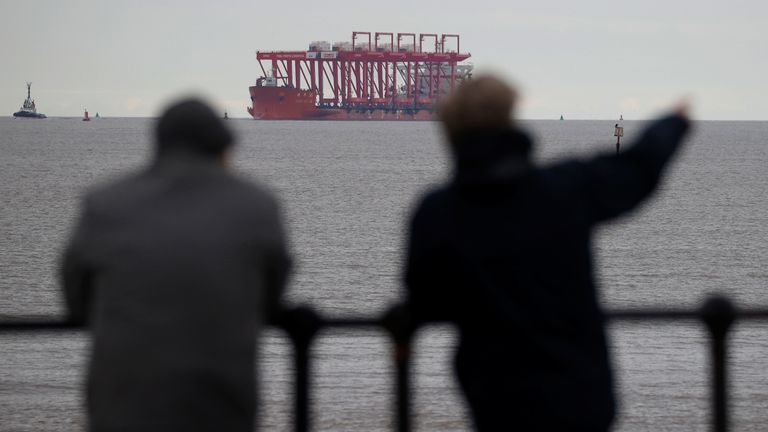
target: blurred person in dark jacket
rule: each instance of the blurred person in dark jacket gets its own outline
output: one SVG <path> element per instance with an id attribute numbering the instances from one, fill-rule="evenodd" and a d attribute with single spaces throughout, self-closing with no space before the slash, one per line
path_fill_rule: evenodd
<path id="1" fill-rule="evenodd" d="M 149 167 L 91 191 L 84 200 L 81 217 L 64 255 L 61 274 L 70 320 L 90 326 L 93 337 L 87 383 L 88 427 L 93 431 L 253 431 L 256 405 L 255 374 L 255 351 L 259 330 L 278 306 L 289 268 L 289 259 L 277 202 L 264 188 L 231 174 L 226 168 L 233 137 L 209 107 L 196 99 L 180 101 L 167 109 L 156 125 L 156 157 Z"/>
<path id="2" fill-rule="evenodd" d="M 685 108 L 649 125 L 632 147 L 619 154 L 607 152 L 586 160 L 569 160 L 548 166 L 537 166 L 531 162 L 532 141 L 512 120 L 516 91 L 500 80 L 487 75 L 464 83 L 442 105 L 440 114 L 455 165 L 452 180 L 425 195 L 412 218 L 405 277 L 408 298 L 418 321 L 446 320 L 457 324 L 460 335 L 454 366 L 478 431 L 607 431 L 614 419 L 616 406 L 602 313 L 597 298 L 592 259 L 592 236 L 596 227 L 634 209 L 656 189 L 665 168 L 689 128 Z"/>

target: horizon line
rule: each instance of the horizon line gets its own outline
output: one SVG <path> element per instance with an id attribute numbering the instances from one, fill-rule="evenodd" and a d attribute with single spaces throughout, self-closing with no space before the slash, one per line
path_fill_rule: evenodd
<path id="1" fill-rule="evenodd" d="M 637 118 L 625 119 L 621 120 L 613 118 L 574 118 L 568 119 L 533 117 L 527 118 L 515 118 L 512 120 L 523 121 L 600 121 L 652 121 L 661 117 Z M 331 122 L 392 122 L 387 120 L 314 120 L 310 119 L 292 120 L 286 119 L 284 120 L 257 120 L 260 121 L 270 121 L 274 122 L 293 121 L 308 121 Z M 690 121 L 739 122 L 768 122 L 768 119 L 719 119 L 691 118 Z M 107 116 L 100 115 L 99 120 L 104 119 L 158 119 L 160 116 L 133 116 L 129 115 Z M 74 119 L 81 119 L 82 115 L 48 115 L 47 118 Z M 229 116 L 229 120 L 256 120 L 250 117 L 237 117 Z M 0 118 L 16 118 L 12 115 L 0 116 Z M 423 120 L 418 122 L 430 121 L 440 122 L 436 119 L 434 120 Z"/>

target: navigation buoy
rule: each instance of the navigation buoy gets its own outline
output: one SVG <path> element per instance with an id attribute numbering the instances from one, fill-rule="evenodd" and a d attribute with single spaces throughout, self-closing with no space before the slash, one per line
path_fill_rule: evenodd
<path id="1" fill-rule="evenodd" d="M 617 137 L 616 146 L 616 153 L 618 154 L 620 150 L 620 141 L 624 134 L 623 127 L 624 126 L 619 126 L 619 122 L 615 124 L 614 136 Z"/>
<path id="2" fill-rule="evenodd" d="M 84 116 L 82 120 L 83 121 L 90 121 L 89 114 L 86 108 L 84 111 Z"/>

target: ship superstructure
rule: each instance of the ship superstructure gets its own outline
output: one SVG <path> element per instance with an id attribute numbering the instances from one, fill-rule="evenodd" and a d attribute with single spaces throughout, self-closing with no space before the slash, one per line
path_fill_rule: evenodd
<path id="1" fill-rule="evenodd" d="M 323 41 L 311 42 L 307 51 L 257 51 L 256 57 L 263 75 L 249 88 L 252 104 L 247 110 L 255 119 L 294 120 L 314 119 L 333 120 L 432 120 L 438 100 L 462 81 L 471 77 L 472 65 L 460 63 L 469 58 L 470 54 L 460 52 L 460 36 L 456 34 L 430 34 L 371 32 L 352 32 L 351 42 L 337 42 L 333 44 Z"/>
<path id="2" fill-rule="evenodd" d="M 20 110 L 13 114 L 14 117 L 31 118 L 46 118 L 46 114 L 38 113 L 37 111 L 35 101 L 31 97 L 31 82 L 27 82 L 27 88 L 28 92 L 27 97 L 24 102 Z"/>

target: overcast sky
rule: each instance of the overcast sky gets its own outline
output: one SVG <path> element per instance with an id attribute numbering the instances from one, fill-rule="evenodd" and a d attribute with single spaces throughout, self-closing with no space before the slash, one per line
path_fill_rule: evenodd
<path id="1" fill-rule="evenodd" d="M 692 98 L 696 118 L 768 120 L 768 2 L 761 0 L 652 0 L 620 1 L 576 0 L 521 2 L 472 0 L 414 1 L 242 1 L 152 0 L 111 1 L 49 0 L 21 1 L 0 0 L 0 117 L 16 112 L 25 98 L 25 81 L 31 81 L 39 110 L 51 116 L 80 116 L 84 107 L 103 116 L 155 116 L 168 98 L 191 92 L 208 97 L 220 111 L 227 109 L 232 116 L 245 117 L 249 99 L 248 88 L 260 74 L 255 57 L 255 50 L 303 50 L 311 40 L 348 41 L 353 30 L 461 34 L 461 50 L 471 52 L 476 71 L 497 71 L 520 86 L 523 94 L 519 115 L 531 118 L 613 119 L 622 113 L 626 119 L 647 118 L 684 95 Z"/>

